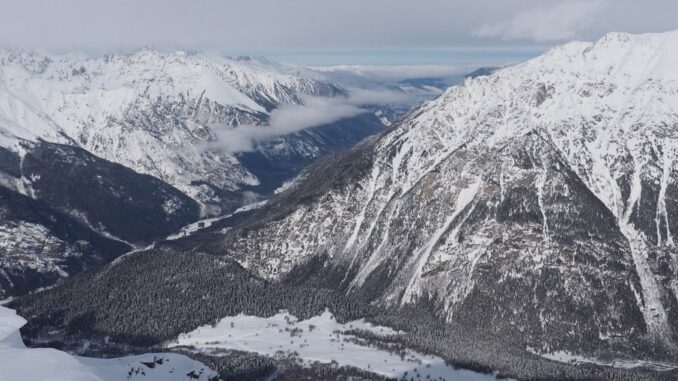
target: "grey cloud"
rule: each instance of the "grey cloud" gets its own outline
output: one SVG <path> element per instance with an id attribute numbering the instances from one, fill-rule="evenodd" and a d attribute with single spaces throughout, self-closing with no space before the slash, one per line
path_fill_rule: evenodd
<path id="1" fill-rule="evenodd" d="M 314 69 L 332 78 L 332 76 L 342 78 L 341 75 L 372 80 L 393 81 L 416 78 L 439 77 L 451 77 L 464 75 L 477 68 L 478 64 L 470 64 L 468 65 L 340 65 L 320 67 L 315 67 Z"/>
<path id="2" fill-rule="evenodd" d="M 411 95 L 405 92 L 386 89 L 351 88 L 347 99 L 346 100 L 347 104 L 356 106 L 371 105 L 389 105 L 406 103 L 411 100 Z"/>
<path id="3" fill-rule="evenodd" d="M 607 0 L 583 0 L 579 1 L 567 1 L 548 6 L 540 6 L 519 12 L 508 20 L 493 24 L 486 24 L 474 30 L 473 34 L 479 37 L 500 38 L 505 40 L 518 39 L 534 40 L 539 42 L 552 41 L 560 41 L 572 38 L 576 36 L 594 22 L 597 15 L 613 4 Z"/>
<path id="4" fill-rule="evenodd" d="M 105 51 L 128 50 L 150 45 L 163 49 L 209 49 L 224 53 L 272 54 L 276 52 L 375 51 L 398 49 L 413 52 L 423 48 L 512 46 L 505 38 L 549 40 L 566 38 L 593 39 L 608 31 L 650 32 L 678 28 L 678 2 L 671 0 L 616 0 L 603 12 L 599 12 L 581 22 L 574 19 L 577 14 L 589 15 L 583 0 L 345 0 L 340 1 L 318 0 L 203 0 L 199 1 L 177 0 L 0 0 L 0 46 L 41 49 L 52 51 Z M 559 10 L 565 10 L 565 20 L 558 20 Z"/>

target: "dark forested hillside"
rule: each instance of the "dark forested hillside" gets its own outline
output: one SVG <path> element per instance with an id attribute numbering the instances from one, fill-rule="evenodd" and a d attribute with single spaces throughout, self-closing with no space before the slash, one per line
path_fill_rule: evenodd
<path id="1" fill-rule="evenodd" d="M 315 316 L 329 307 L 341 321 L 368 315 L 369 308 L 349 300 L 332 290 L 288 286 L 263 280 L 251 274 L 232 259 L 196 252 L 174 252 L 152 250 L 128 255 L 97 271 L 83 273 L 70 279 L 67 287 L 57 287 L 9 303 L 23 315 L 32 317 L 22 332 L 30 337 L 53 328 L 62 328 L 67 333 L 93 338 L 107 336 L 119 341 L 136 345 L 153 345 L 224 317 L 244 313 L 260 316 L 270 316 L 285 308 L 300 319 Z"/>
<path id="2" fill-rule="evenodd" d="M 52 285 L 66 274 L 76 273 L 87 267 L 108 262 L 132 248 L 125 243 L 105 237 L 73 217 L 54 208 L 39 200 L 35 200 L 6 188 L 0 186 L 0 298 L 24 294 L 37 288 Z"/>
<path id="3" fill-rule="evenodd" d="M 126 167 L 99 158 L 80 148 L 43 142 L 34 146 L 24 157 L 22 165 L 22 176 L 32 180 L 31 184 L 37 198 L 65 212 L 83 216 L 92 226 L 122 239 L 137 243 L 148 243 L 155 239 L 171 233 L 183 226 L 198 219 L 200 215 L 200 208 L 198 203 L 171 186 L 152 176 L 139 174 Z"/>

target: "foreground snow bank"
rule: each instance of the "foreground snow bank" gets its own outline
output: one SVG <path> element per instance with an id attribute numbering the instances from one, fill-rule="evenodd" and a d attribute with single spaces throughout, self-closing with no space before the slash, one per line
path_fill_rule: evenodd
<path id="1" fill-rule="evenodd" d="M 400 334 L 389 328 L 372 325 L 362 319 L 344 324 L 338 323 L 330 312 L 327 311 L 321 315 L 302 321 L 284 311 L 268 318 L 242 315 L 224 318 L 213 326 L 203 326 L 189 333 L 183 334 L 175 341 L 167 344 L 171 347 L 192 346 L 205 354 L 218 355 L 220 349 L 228 349 L 254 352 L 275 357 L 293 357 L 307 365 L 314 363 L 334 363 L 340 366 L 351 366 L 392 378 L 420 379 L 466 381 L 477 381 L 496 380 L 494 376 L 454 368 L 447 365 L 443 359 L 409 350 L 388 349 L 385 345 L 376 346 L 351 334 L 353 330 L 367 331 L 378 336 Z"/>
<path id="2" fill-rule="evenodd" d="M 18 330 L 27 322 L 10 309 L 0 307 L 0 381 L 30 380 L 41 381 L 121 381 L 126 380 L 165 381 L 193 379 L 199 381 L 205 381 L 217 374 L 201 363 L 182 355 L 163 353 L 149 354 L 110 359 L 87 358 L 75 356 L 54 349 L 25 347 Z"/>

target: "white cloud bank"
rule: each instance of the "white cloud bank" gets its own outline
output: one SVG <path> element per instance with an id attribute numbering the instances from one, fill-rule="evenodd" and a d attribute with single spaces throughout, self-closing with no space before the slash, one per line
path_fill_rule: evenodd
<path id="1" fill-rule="evenodd" d="M 304 104 L 283 104 L 271 112 L 268 124 L 263 126 L 243 125 L 233 128 L 221 128 L 216 130 L 217 141 L 209 144 L 206 149 L 217 149 L 232 153 L 251 151 L 257 143 L 298 132 L 310 128 L 332 123 L 368 112 L 364 107 L 368 105 L 379 105 L 400 104 L 409 100 L 410 95 L 400 91 L 384 89 L 371 89 L 351 88 L 346 97 L 307 97 L 303 99 Z"/>
<path id="2" fill-rule="evenodd" d="M 610 0 L 570 0 L 546 6 L 540 6 L 518 12 L 509 20 L 497 23 L 485 24 L 473 31 L 473 35 L 484 38 L 499 38 L 503 40 L 533 40 L 539 42 L 559 41 L 574 38 L 581 32 L 590 27 L 600 13 L 611 5 Z"/>
<path id="3" fill-rule="evenodd" d="M 441 65 L 349 65 L 317 66 L 311 69 L 330 76 L 345 76 L 349 75 L 359 79 L 361 81 L 395 81 L 407 79 L 425 78 L 432 77 L 447 77 L 462 76 L 478 68 L 481 63 L 472 63 L 474 64 L 456 65 L 449 64 Z M 462 50 L 459 54 L 463 54 L 469 50 Z"/>
<path id="4" fill-rule="evenodd" d="M 293 104 L 282 105 L 271 112 L 269 124 L 264 126 L 242 125 L 235 128 L 225 128 L 216 130 L 217 141 L 209 145 L 209 149 L 219 149 L 231 153 L 251 151 L 256 143 L 268 140 L 279 136 L 283 136 L 295 133 L 305 129 L 335 122 L 342 119 L 359 115 L 365 111 L 359 107 L 348 102 L 348 98 L 340 97 L 331 98 L 321 97 L 310 97 L 304 99 L 304 104 L 299 105 Z"/>

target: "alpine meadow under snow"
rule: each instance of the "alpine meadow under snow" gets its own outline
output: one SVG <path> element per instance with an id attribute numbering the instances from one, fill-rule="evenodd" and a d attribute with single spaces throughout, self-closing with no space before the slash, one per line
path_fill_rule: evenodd
<path id="1" fill-rule="evenodd" d="M 648 34 L 609 33 L 594 42 L 576 41 L 553 47 L 538 57 L 499 68 L 487 66 L 465 75 L 429 65 L 418 69 L 434 74 L 407 77 L 399 66 L 376 69 L 365 64 L 310 68 L 249 57 L 229 58 L 206 53 L 144 49 L 128 54 L 49 54 L 20 49 L 0 51 L 0 300 L 0 380 L 384 381 L 580 380 L 678 380 L 678 31 Z M 524 35 L 510 23 L 488 24 L 475 33 L 487 37 Z M 603 8 L 603 1 L 594 6 L 571 6 L 588 14 Z"/>

